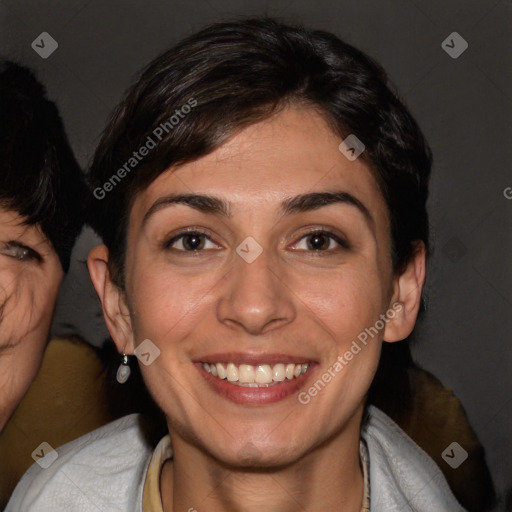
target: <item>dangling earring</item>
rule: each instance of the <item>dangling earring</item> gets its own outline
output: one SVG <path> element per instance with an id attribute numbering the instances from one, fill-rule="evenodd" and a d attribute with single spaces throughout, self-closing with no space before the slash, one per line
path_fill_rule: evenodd
<path id="1" fill-rule="evenodd" d="M 121 384 L 124 384 L 128 379 L 130 377 L 131 371 L 129 364 L 128 356 L 125 354 L 125 350 L 123 349 L 122 361 L 121 362 L 117 371 L 116 377 L 117 381 Z"/>

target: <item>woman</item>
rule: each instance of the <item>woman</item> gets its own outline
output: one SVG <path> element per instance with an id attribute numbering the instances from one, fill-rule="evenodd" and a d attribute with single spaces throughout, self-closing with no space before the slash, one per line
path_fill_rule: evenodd
<path id="1" fill-rule="evenodd" d="M 128 356 L 137 356 L 147 389 L 166 417 L 168 433 L 154 450 L 146 441 L 137 415 L 129 415 L 63 447 L 49 469 L 33 466 L 19 484 L 8 507 L 8 512 L 56 510 L 210 511 L 367 510 L 372 510 L 463 511 L 434 463 L 389 417 L 365 401 L 380 359 L 382 345 L 403 340 L 412 332 L 420 307 L 428 242 L 427 192 L 432 157 L 417 124 L 390 88 L 383 69 L 362 53 L 328 33 L 287 26 L 268 19 L 251 19 L 211 26 L 178 44 L 151 63 L 129 90 L 105 129 L 91 168 L 91 223 L 105 242 L 90 252 L 88 263 L 110 333 L 122 357 L 118 376 L 120 383 L 129 378 Z"/>
<path id="2" fill-rule="evenodd" d="M 0 274 L 0 432 L 4 428 L 38 372 L 49 337 L 49 332 L 58 291 L 64 273 L 68 271 L 73 244 L 83 224 L 85 187 L 79 167 L 72 153 L 60 118 L 54 103 L 47 100 L 42 86 L 28 69 L 9 61 L 0 61 L 0 72 Z"/>

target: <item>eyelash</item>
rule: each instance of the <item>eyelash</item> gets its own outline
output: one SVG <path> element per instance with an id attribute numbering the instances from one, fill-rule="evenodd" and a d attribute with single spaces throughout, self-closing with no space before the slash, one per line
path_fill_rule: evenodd
<path id="1" fill-rule="evenodd" d="M 191 235 L 202 235 L 204 236 L 213 243 L 210 232 L 199 228 L 194 228 L 184 231 L 182 231 L 168 240 L 163 245 L 163 249 L 172 250 L 183 253 L 197 254 L 200 252 L 204 252 L 204 249 L 198 250 L 199 249 L 191 250 L 173 249 L 171 246 L 178 240 Z M 346 240 L 327 230 L 319 228 L 314 228 L 302 234 L 298 241 L 300 241 L 305 238 L 312 235 L 323 235 L 333 240 L 338 243 L 341 249 L 350 250 L 352 247 Z M 338 252 L 338 250 L 329 249 L 325 250 L 310 250 L 308 251 L 322 255 L 319 253 L 327 253 Z"/>
<path id="2" fill-rule="evenodd" d="M 23 262 L 26 261 L 34 260 L 38 262 L 42 262 L 43 260 L 42 256 L 37 252 L 31 248 L 20 243 L 15 241 L 11 241 L 9 242 L 3 243 L 3 246 L 0 251 L 2 255 L 3 254 L 9 257 Z M 16 253 L 13 251 L 22 251 L 22 253 Z"/>

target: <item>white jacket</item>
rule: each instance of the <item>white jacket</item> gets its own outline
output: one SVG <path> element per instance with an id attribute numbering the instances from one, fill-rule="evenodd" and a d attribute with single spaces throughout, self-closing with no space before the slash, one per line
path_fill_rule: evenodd
<path id="1" fill-rule="evenodd" d="M 58 458 L 45 469 L 35 462 L 24 475 L 16 487 L 4 512 L 142 512 L 142 495 L 146 473 L 153 451 L 144 440 L 138 419 L 139 414 L 131 414 L 108 424 L 56 449 Z M 441 471 L 430 457 L 405 434 L 390 418 L 377 408 L 369 406 L 369 420 L 361 433 L 367 444 L 370 464 L 370 482 L 371 512 L 464 512 L 451 491 Z"/>

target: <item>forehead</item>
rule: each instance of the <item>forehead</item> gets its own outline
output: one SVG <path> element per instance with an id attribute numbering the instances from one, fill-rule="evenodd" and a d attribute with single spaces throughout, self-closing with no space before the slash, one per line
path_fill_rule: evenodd
<path id="1" fill-rule="evenodd" d="M 18 212 L 0 207 L 0 234 L 4 239 L 15 240 L 20 240 L 32 246 L 53 251 L 51 245 L 42 231 L 39 225 L 30 225 L 24 223 L 25 219 Z"/>
<path id="2" fill-rule="evenodd" d="M 20 215 L 20 214 L 13 210 L 7 209 L 4 207 L 0 206 L 0 227 L 2 230 L 20 234 L 26 232 L 31 231 L 36 228 L 27 224 L 24 224 L 25 218 Z"/>
<path id="3" fill-rule="evenodd" d="M 247 127 L 233 135 L 224 144 L 208 155 L 163 173 L 145 190 L 138 195 L 134 203 L 131 217 L 142 218 L 156 200 L 169 193 L 206 193 L 224 198 L 233 205 L 233 210 L 247 210 L 249 203 L 251 208 L 268 208 L 280 204 L 286 197 L 322 190 L 344 190 L 362 201 L 377 219 L 387 219 L 387 207 L 368 165 L 360 158 L 350 161 L 337 149 L 342 139 L 332 132 L 321 115 L 312 109 L 298 108 L 288 108 L 270 118 Z"/>

